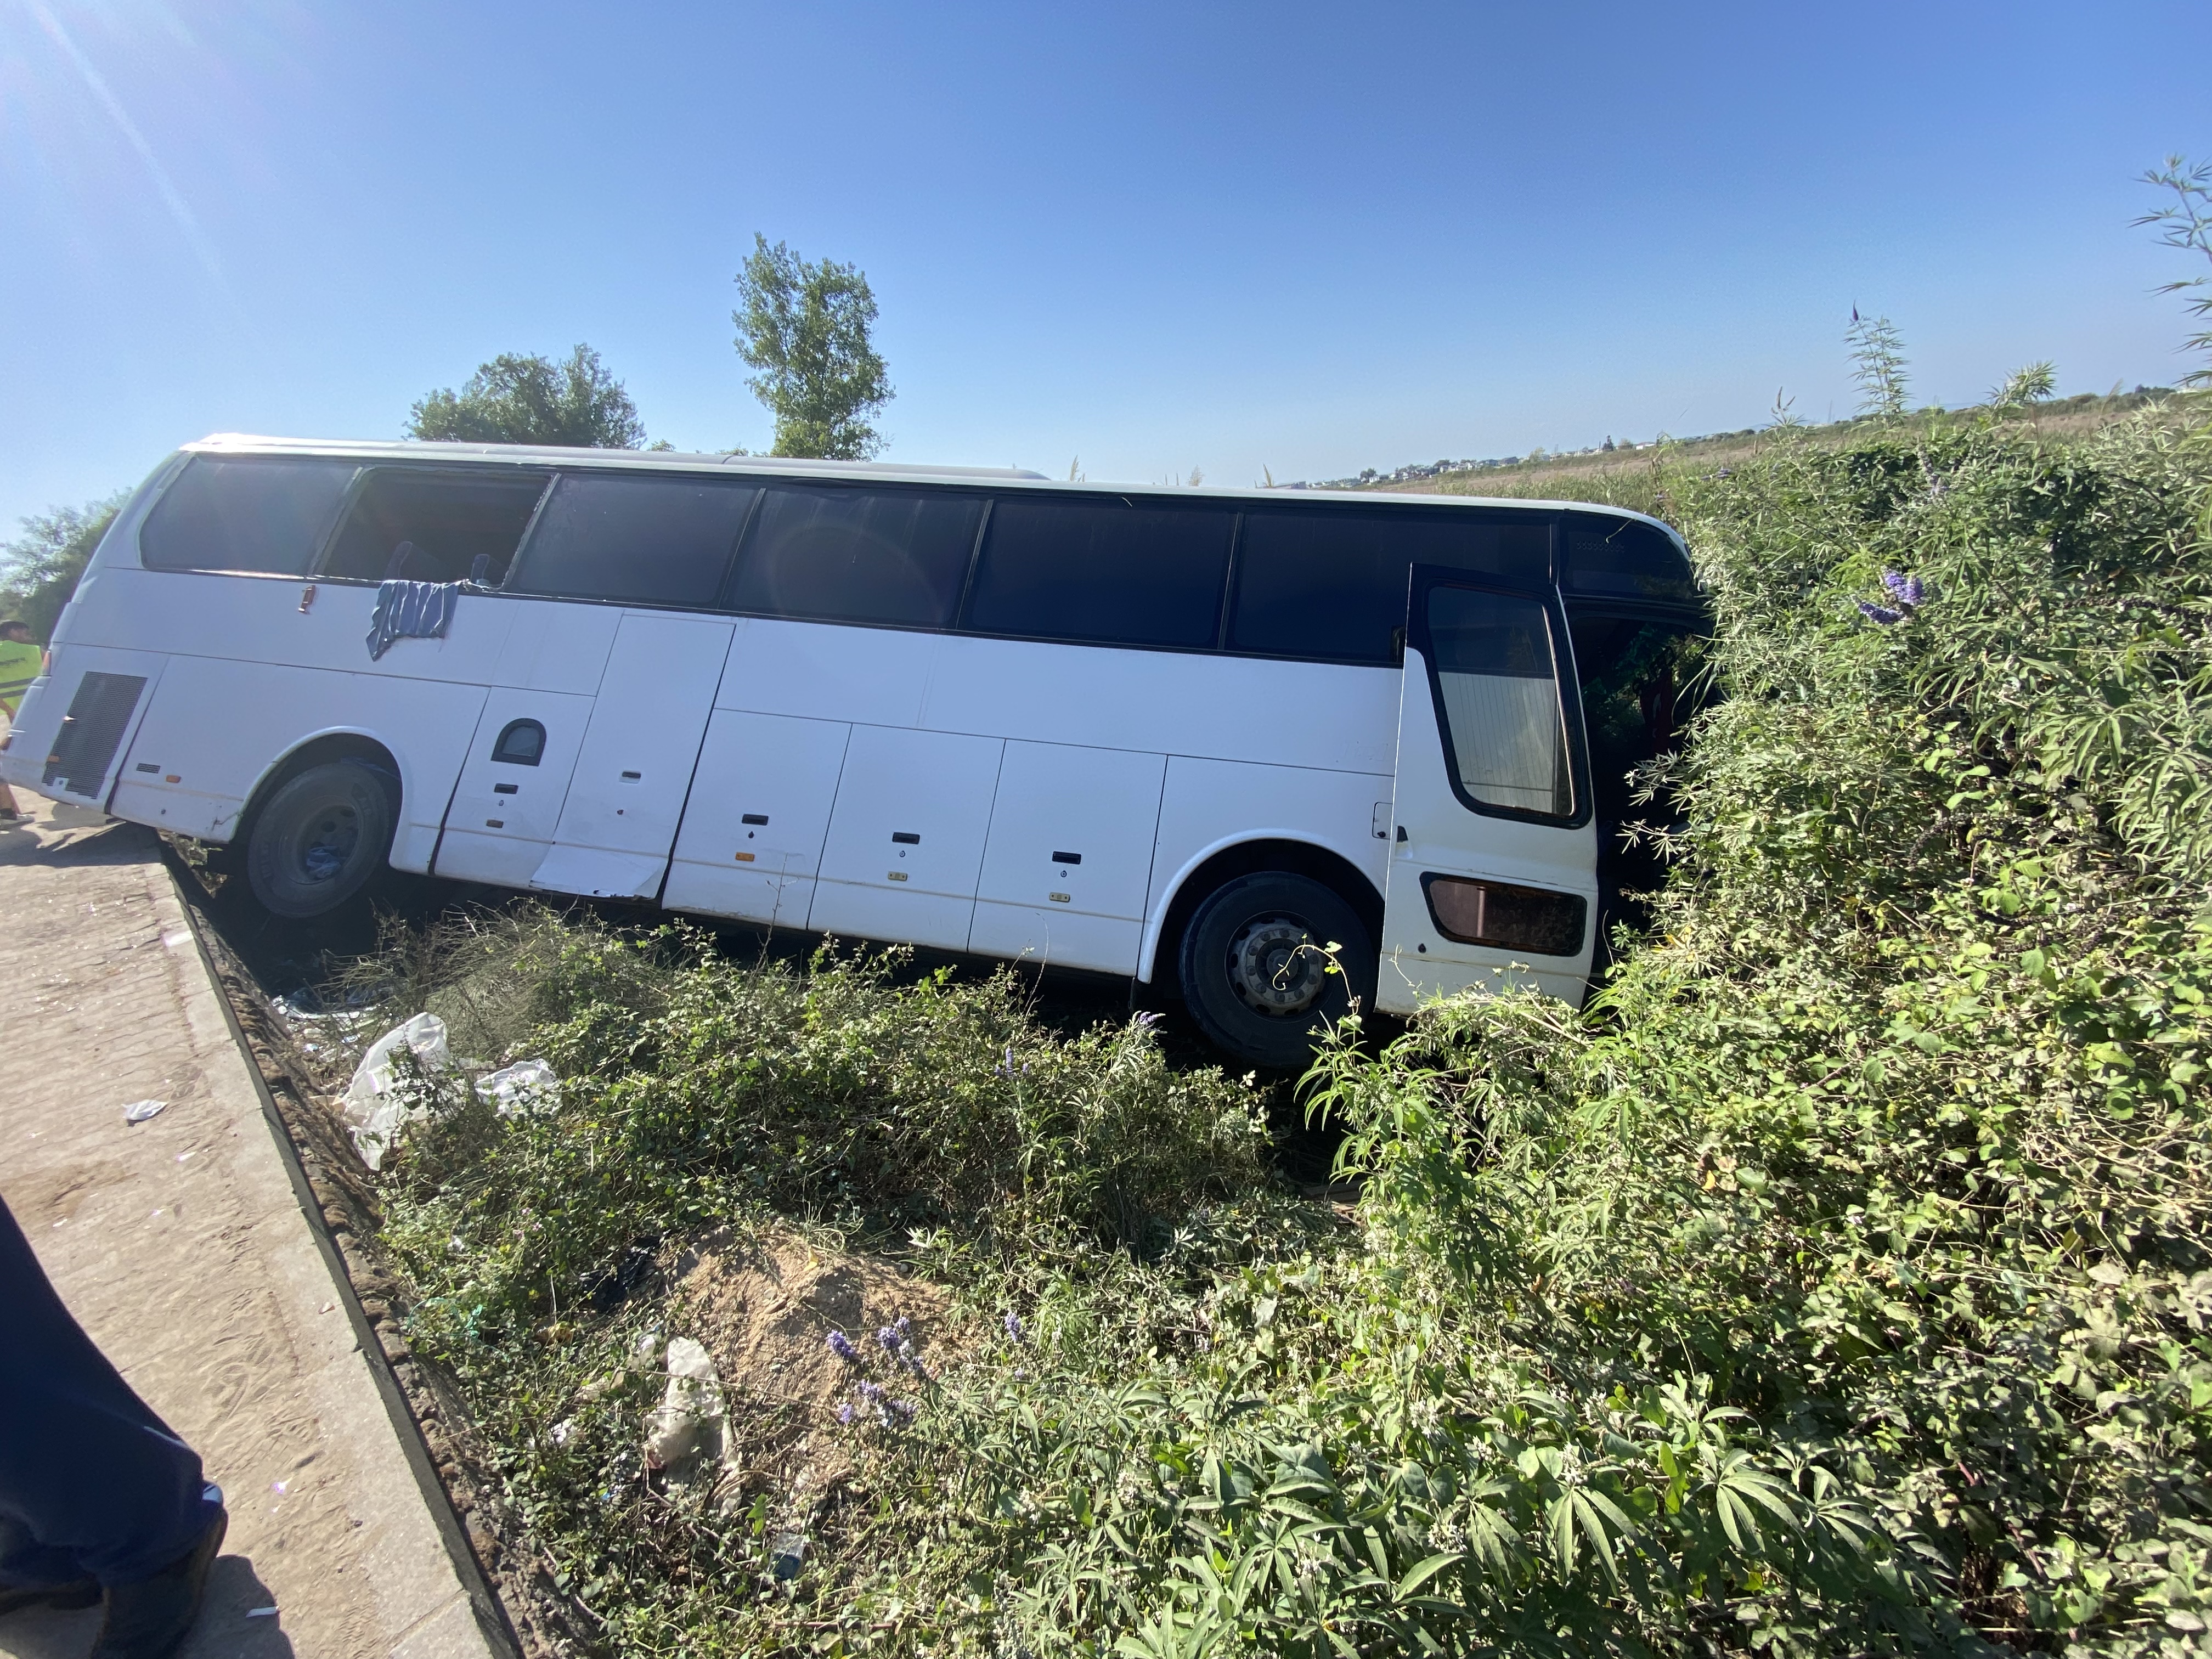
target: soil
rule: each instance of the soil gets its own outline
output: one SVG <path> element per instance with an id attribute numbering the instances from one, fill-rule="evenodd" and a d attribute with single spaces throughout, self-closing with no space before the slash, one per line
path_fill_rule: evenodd
<path id="1" fill-rule="evenodd" d="M 669 1267 L 683 1321 L 671 1334 L 693 1335 L 714 1358 L 728 1402 L 732 1460 L 745 1486 L 833 1488 L 848 1471 L 838 1409 L 845 1406 L 861 1421 L 916 1395 L 924 1373 L 933 1374 L 957 1358 L 959 1344 L 945 1291 L 878 1257 L 828 1250 L 792 1233 L 747 1237 L 723 1232 L 705 1237 L 678 1254 Z M 831 1332 L 842 1334 L 857 1358 L 843 1359 L 830 1345 Z M 903 1337 L 902 1349 L 886 1347 L 880 1330 Z"/>

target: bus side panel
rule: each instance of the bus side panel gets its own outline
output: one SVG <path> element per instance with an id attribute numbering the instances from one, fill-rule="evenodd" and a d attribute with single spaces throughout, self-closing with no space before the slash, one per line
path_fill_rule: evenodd
<path id="1" fill-rule="evenodd" d="M 144 719 L 169 659 L 161 654 L 79 645 L 55 648 L 50 670 L 27 689 L 0 758 L 0 779 L 58 799 L 66 795 L 89 801 L 106 800 L 137 729 Z M 76 730 L 65 737 L 65 723 Z"/>
<path id="2" fill-rule="evenodd" d="M 552 844 L 593 701 L 588 696 L 501 687 L 489 692 L 438 842 L 434 873 L 448 878 L 474 880 L 519 888 L 526 888 Z M 543 749 L 535 765 L 526 765 L 493 759 L 501 735 L 516 720 L 535 720 L 544 730 Z"/>
<path id="3" fill-rule="evenodd" d="M 882 726 L 916 726 L 944 637 L 932 634 L 759 618 L 741 619 L 715 701 L 716 708 Z M 995 732 L 995 725 L 975 729 Z"/>
<path id="4" fill-rule="evenodd" d="M 817 874 L 852 730 L 848 723 L 721 710 L 714 711 L 701 753 L 662 899 L 668 908 L 728 916 L 771 926 L 805 927 L 813 901 Z"/>
<path id="5" fill-rule="evenodd" d="M 944 637 L 919 723 L 931 729 L 989 733 L 1015 739 L 1385 774 L 1394 769 L 1400 674 L 1390 669 L 947 635 Z"/>
<path id="6" fill-rule="evenodd" d="M 856 725 L 850 737 L 808 924 L 815 931 L 962 951 L 969 945 L 977 884 L 1004 745 L 999 739 Z"/>
<path id="7" fill-rule="evenodd" d="M 1158 970 L 1157 952 L 1168 908 L 1189 873 L 1208 857 L 1232 845 L 1260 839 L 1306 842 L 1337 853 L 1369 877 L 1380 895 L 1388 870 L 1388 842 L 1375 838 L 1376 804 L 1393 797 L 1390 775 L 1230 763 L 1176 756 L 1168 764 L 1138 978 L 1150 983 Z"/>
<path id="8" fill-rule="evenodd" d="M 72 620 L 76 635 L 119 647 L 241 659 L 274 665 L 349 672 L 374 679 L 428 679 L 489 684 L 512 621 L 513 607 L 495 597 L 460 594 L 444 638 L 395 641 L 381 659 L 371 660 L 367 639 L 378 592 L 374 584 L 313 582 L 293 577 L 154 571 L 119 564 L 102 572 L 82 617 Z"/>
<path id="9" fill-rule="evenodd" d="M 1135 970 L 1165 765 L 1164 755 L 1010 741 L 1001 769 L 969 946 L 975 952 L 1127 975 Z"/>
<path id="10" fill-rule="evenodd" d="M 188 657 L 173 658 L 131 750 L 130 780 L 129 811 L 119 790 L 116 811 L 203 838 L 227 842 L 258 782 L 301 744 L 318 736 L 343 732 L 369 736 L 390 750 L 399 770 L 404 800 L 391 860 L 398 869 L 426 870 L 444 813 L 486 694 L 480 686 Z"/>

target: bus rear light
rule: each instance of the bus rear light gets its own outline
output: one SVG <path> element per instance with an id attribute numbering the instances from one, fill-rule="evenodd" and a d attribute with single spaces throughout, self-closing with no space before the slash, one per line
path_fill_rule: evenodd
<path id="1" fill-rule="evenodd" d="M 1430 873 L 1423 877 L 1423 888 L 1433 922 L 1440 933 L 1455 941 L 1549 956 L 1574 956 L 1580 952 L 1587 924 L 1589 902 L 1582 896 L 1548 890 Z"/>

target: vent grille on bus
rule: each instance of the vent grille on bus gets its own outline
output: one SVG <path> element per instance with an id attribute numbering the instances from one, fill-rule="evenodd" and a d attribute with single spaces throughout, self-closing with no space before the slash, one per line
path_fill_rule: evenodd
<path id="1" fill-rule="evenodd" d="M 46 785 L 59 784 L 70 793 L 96 799 L 146 684 L 146 678 L 93 672 L 84 674 L 58 732 L 41 778 Z"/>

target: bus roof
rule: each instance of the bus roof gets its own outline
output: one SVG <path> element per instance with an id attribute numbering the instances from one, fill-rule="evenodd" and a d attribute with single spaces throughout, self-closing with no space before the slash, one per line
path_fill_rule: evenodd
<path id="1" fill-rule="evenodd" d="M 1662 520 L 1632 509 L 1576 501 L 1498 498 L 1434 493 L 1199 487 L 1164 484 L 1060 481 L 1026 468 L 990 468 L 899 462 L 869 462 L 684 452 L 376 440 L 317 440 L 220 433 L 182 447 L 186 453 L 312 454 L 371 460 L 447 460 L 510 465 L 702 472 L 738 471 L 768 475 L 865 478 L 876 482 L 974 482 L 1127 497 L 1140 495 L 1185 501 L 1195 499 L 1244 500 L 1344 506 L 1410 505 L 1585 512 L 1650 524 L 1680 544 L 1680 533 Z"/>

